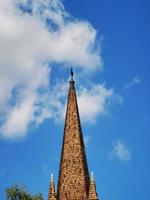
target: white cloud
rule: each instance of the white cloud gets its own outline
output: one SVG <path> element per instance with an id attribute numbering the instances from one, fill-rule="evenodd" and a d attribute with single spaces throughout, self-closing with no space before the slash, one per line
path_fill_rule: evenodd
<path id="1" fill-rule="evenodd" d="M 78 66 L 78 65 L 85 68 L 92 69 L 101 66 L 101 59 L 98 50 L 95 49 L 96 30 L 87 22 L 80 21 L 74 20 L 69 20 L 65 21 L 64 15 L 65 11 L 60 7 L 60 1 L 54 1 L 50 0 L 48 1 L 34 0 L 31 8 L 33 12 L 33 15 L 25 14 L 27 15 L 20 14 L 17 10 L 13 5 L 12 0 L 6 0 L 5 6 L 2 6 L 2 0 L 0 0 L 0 8 L 1 13 L 0 20 L 1 29 L 0 40 L 2 44 L 0 49 L 1 53 L 1 63 L 3 60 L 3 65 L 18 65 L 23 68 L 31 65 L 35 65 L 35 62 L 44 61 L 64 62 Z M 51 14 L 59 15 L 62 18 L 61 23 L 51 17 L 49 19 L 59 27 L 59 28 L 54 31 L 52 27 L 49 31 L 46 27 L 41 18 L 47 19 L 49 15 L 51 16 Z M 41 4 L 47 6 L 43 15 L 39 17 L 41 7 L 40 6 Z M 54 13 L 54 9 L 48 9 L 50 4 L 52 4 L 56 11 Z M 11 53 L 9 56 L 8 52 L 8 48 Z M 7 5 L 11 9 L 6 9 Z M 11 8 L 8 4 L 12 5 Z M 7 12 L 4 10 L 8 10 Z M 46 16 L 45 11 L 47 14 Z"/>
<path id="2" fill-rule="evenodd" d="M 132 81 L 129 82 L 125 87 L 125 89 L 129 89 L 129 88 L 133 87 L 133 86 L 141 83 L 141 81 L 138 77 L 134 77 L 132 80 Z"/>
<path id="3" fill-rule="evenodd" d="M 113 143 L 113 147 L 111 151 L 109 153 L 109 158 L 112 159 L 116 158 L 123 161 L 127 161 L 131 159 L 132 155 L 132 154 L 131 150 L 127 147 L 126 146 L 122 141 L 118 140 L 117 141 Z"/>
<path id="4" fill-rule="evenodd" d="M 0 0 L 0 126 L 0 131 L 3 136 L 9 138 L 18 137 L 26 135 L 29 126 L 33 123 L 38 125 L 43 122 L 44 119 L 54 117 L 58 113 L 61 106 L 62 106 L 58 100 L 60 96 L 55 96 L 54 101 L 47 103 L 55 93 L 49 84 L 50 74 L 51 68 L 48 63 L 66 63 L 74 66 L 78 66 L 85 70 L 91 71 L 102 67 L 102 61 L 100 53 L 96 45 L 96 31 L 88 22 L 75 19 L 67 13 L 63 5 L 60 0 L 33 0 L 31 5 L 28 0 Z M 23 12 L 18 8 L 19 6 L 25 11 Z M 49 21 L 48 25 L 45 24 L 48 19 Z M 52 91 L 49 90 L 50 87 Z"/>
<path id="5" fill-rule="evenodd" d="M 106 113 L 108 104 L 110 101 L 114 94 L 112 89 L 107 89 L 104 84 L 99 84 L 95 85 L 92 85 L 91 88 L 81 88 L 78 95 L 78 101 L 81 118 L 84 120 L 82 121 L 90 122 L 94 122 L 97 116 L 102 114 Z"/>
<path id="6" fill-rule="evenodd" d="M 37 126 L 43 122 L 47 118 L 53 118 L 57 121 L 65 117 L 65 99 L 67 95 L 68 87 L 68 83 L 63 82 L 57 82 L 54 86 L 50 85 L 52 63 L 64 63 L 79 67 L 89 72 L 102 68 L 101 50 L 97 47 L 96 36 L 96 31 L 88 22 L 75 19 L 66 11 L 60 0 L 33 0 L 31 5 L 27 0 L 0 0 L 0 86 L 0 131 L 1 135 L 7 138 L 21 137 L 26 135 L 29 127 L 33 124 Z M 107 112 L 107 109 L 112 99 L 117 99 L 113 89 L 109 89 L 103 84 L 93 85 L 87 88 L 83 87 L 78 89 L 78 101 L 80 113 L 82 121 L 89 122 L 94 122 L 98 116 L 102 115 Z M 17 6 L 20 6 L 24 11 L 23 13 Z M 46 25 L 47 20 L 50 22 Z"/>
<path id="7" fill-rule="evenodd" d="M 10 84 L 9 90 L 6 94 L 6 97 L 1 91 L 1 95 L 6 98 L 2 100 L 5 100 L 0 102 L 3 109 L 1 111 L 1 134 L 7 138 L 11 138 L 19 136 L 24 136 L 26 133 L 30 124 L 35 122 L 39 116 L 37 117 L 36 113 L 39 112 L 40 107 L 43 111 L 44 107 L 39 106 L 41 105 L 43 99 L 40 96 L 38 90 L 42 89 L 47 88 L 48 84 L 48 76 L 50 72 L 47 66 L 46 65 L 41 67 L 40 66 L 33 69 L 33 75 L 31 72 L 31 80 L 30 78 L 22 77 L 22 81 L 11 81 L 11 78 L 16 78 L 10 76 L 10 80 L 9 79 L 6 74 L 2 82 L 5 83 L 1 85 L 2 88 L 5 89 L 5 85 L 6 83 L 9 87 L 9 80 Z M 34 78 L 34 73 L 36 76 L 36 78 Z"/>

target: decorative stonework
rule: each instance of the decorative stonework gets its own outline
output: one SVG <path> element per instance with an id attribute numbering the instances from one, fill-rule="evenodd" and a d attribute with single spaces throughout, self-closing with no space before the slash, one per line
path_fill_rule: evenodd
<path id="1" fill-rule="evenodd" d="M 88 200 L 90 187 L 91 187 L 86 157 L 84 145 L 80 121 L 78 108 L 76 95 L 73 78 L 73 72 L 71 72 L 72 78 L 70 82 L 70 85 L 68 97 L 67 107 L 65 123 L 64 131 L 64 135 L 62 148 L 60 165 L 58 183 L 57 195 L 55 199 L 55 189 L 53 184 L 53 180 L 50 184 L 49 195 L 48 200 Z M 94 199 L 89 199 L 89 200 L 93 200 Z"/>

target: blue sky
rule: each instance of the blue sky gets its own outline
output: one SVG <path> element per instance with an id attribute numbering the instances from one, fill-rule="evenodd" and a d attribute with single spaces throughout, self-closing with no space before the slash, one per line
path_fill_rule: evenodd
<path id="1" fill-rule="evenodd" d="M 149 155 L 150 105 L 149 85 L 150 61 L 148 57 L 150 51 L 149 38 L 150 33 L 149 18 L 150 4 L 148 0 L 105 1 L 101 0 L 86 1 L 72 0 L 57 1 L 47 0 L 44 5 L 41 0 L 29 1 L 19 0 L 19 5 L 13 4 L 12 0 L 0 1 L 0 68 L 1 72 L 0 81 L 0 199 L 5 199 L 4 190 L 12 184 L 26 185 L 27 189 L 33 193 L 40 192 L 47 198 L 50 174 L 54 172 L 54 179 L 57 184 L 57 179 L 64 123 L 65 104 L 69 85 L 70 67 L 74 67 L 76 85 L 83 132 L 86 145 L 86 150 L 90 172 L 94 172 L 99 198 L 103 200 L 122 200 L 139 199 L 149 200 L 150 176 L 149 172 L 150 164 Z"/>

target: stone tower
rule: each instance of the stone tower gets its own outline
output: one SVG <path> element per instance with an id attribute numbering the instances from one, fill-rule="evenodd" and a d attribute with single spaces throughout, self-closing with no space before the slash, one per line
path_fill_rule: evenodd
<path id="1" fill-rule="evenodd" d="M 64 131 L 64 135 L 61 156 L 59 174 L 58 181 L 57 194 L 55 194 L 55 190 L 53 180 L 53 178 L 51 179 L 49 193 L 48 200 L 54 200 L 52 199 L 61 200 L 99 200 L 96 191 L 95 183 L 93 175 L 90 180 L 85 150 L 81 126 L 76 95 L 75 87 L 74 85 L 75 83 L 73 79 L 73 73 L 71 69 L 71 76 L 69 92 L 68 97 L 66 115 Z"/>

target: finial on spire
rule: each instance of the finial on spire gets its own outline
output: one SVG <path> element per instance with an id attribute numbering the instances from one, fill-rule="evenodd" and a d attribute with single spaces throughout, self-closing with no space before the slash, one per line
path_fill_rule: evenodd
<path id="1" fill-rule="evenodd" d="M 73 80 L 73 68 L 71 66 L 71 80 Z"/>
<path id="2" fill-rule="evenodd" d="M 53 182 L 53 174 L 51 174 L 51 182 Z"/>
<path id="3" fill-rule="evenodd" d="M 70 88 L 73 89 L 74 89 L 74 83 L 75 81 L 73 79 L 73 74 L 74 76 L 73 69 L 71 66 L 71 72 L 70 70 L 71 76 L 71 80 L 69 81 L 70 85 Z"/>
<path id="4" fill-rule="evenodd" d="M 94 181 L 94 172 L 92 170 L 91 175 L 91 180 Z"/>

